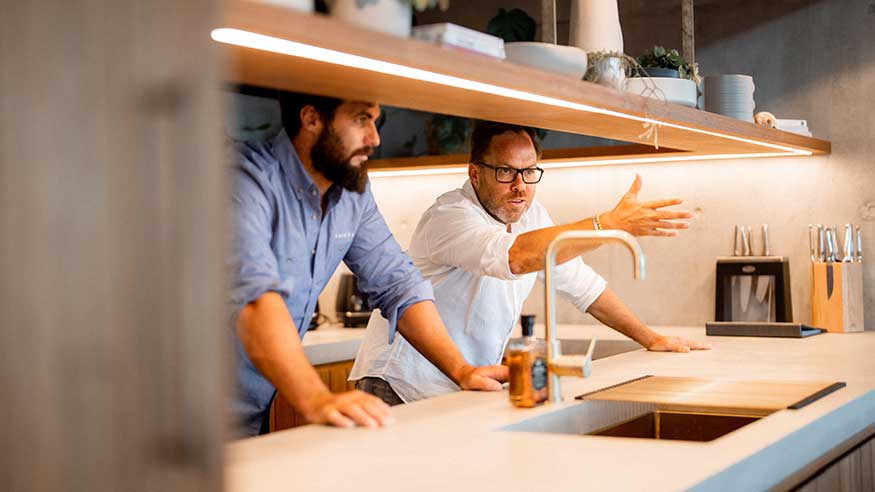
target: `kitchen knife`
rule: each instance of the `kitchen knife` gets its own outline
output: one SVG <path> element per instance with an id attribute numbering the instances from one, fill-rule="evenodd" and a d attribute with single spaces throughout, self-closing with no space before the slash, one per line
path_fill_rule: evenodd
<path id="1" fill-rule="evenodd" d="M 819 262 L 825 262 L 825 234 L 823 226 L 819 223 L 817 227 L 818 241 L 818 250 L 817 257 Z"/>
<path id="2" fill-rule="evenodd" d="M 845 236 L 843 246 L 843 257 L 841 261 L 844 263 L 853 262 L 855 257 L 854 250 L 854 244 L 853 227 L 851 223 L 845 225 Z"/>
<path id="3" fill-rule="evenodd" d="M 741 256 L 740 242 L 739 237 L 740 233 L 740 226 L 735 224 L 734 229 L 733 256 Z M 736 281 L 736 276 L 733 275 L 731 278 L 731 287 L 734 288 Z"/>
<path id="4" fill-rule="evenodd" d="M 858 225 L 856 228 L 856 262 L 862 262 L 863 260 L 862 241 L 860 233 L 860 228 Z"/>
<path id="5" fill-rule="evenodd" d="M 815 240 L 813 236 L 814 234 L 814 225 L 809 223 L 808 228 L 808 235 L 809 243 L 810 259 L 811 263 L 816 263 L 817 261 Z"/>
<path id="6" fill-rule="evenodd" d="M 746 313 L 748 308 L 750 298 L 753 279 L 751 275 L 742 275 L 739 280 L 740 301 L 740 305 L 742 313 Z M 750 234 L 750 226 L 741 226 L 742 238 L 743 256 L 749 256 L 753 253 L 751 251 Z"/>
<path id="7" fill-rule="evenodd" d="M 761 275 L 757 278 L 756 295 L 757 301 L 761 303 L 763 302 L 769 290 L 770 280 L 770 276 L 766 275 Z M 770 256 L 768 224 L 762 224 L 763 247 L 762 252 L 763 256 Z"/>

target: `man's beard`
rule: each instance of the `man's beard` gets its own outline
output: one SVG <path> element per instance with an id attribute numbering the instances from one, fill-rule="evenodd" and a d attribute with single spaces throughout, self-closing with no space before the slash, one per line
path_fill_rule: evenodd
<path id="1" fill-rule="evenodd" d="M 368 181 L 367 168 L 367 161 L 362 162 L 358 167 L 351 163 L 352 158 L 359 155 L 370 156 L 373 152 L 373 147 L 367 146 L 358 149 L 345 156 L 342 142 L 330 128 L 325 128 L 311 151 L 311 160 L 313 167 L 334 184 L 338 185 L 348 190 L 360 193 L 364 192 Z"/>

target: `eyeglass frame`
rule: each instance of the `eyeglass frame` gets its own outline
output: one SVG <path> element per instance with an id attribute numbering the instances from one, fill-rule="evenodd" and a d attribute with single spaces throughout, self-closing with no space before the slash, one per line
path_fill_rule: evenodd
<path id="1" fill-rule="evenodd" d="M 494 166 L 481 161 L 475 161 L 473 164 L 493 169 L 495 173 L 495 180 L 500 183 L 506 184 L 515 182 L 518 176 L 522 176 L 523 172 L 531 170 L 539 171 L 539 174 L 537 180 L 533 182 L 526 181 L 525 177 L 522 178 L 525 184 L 537 184 L 542 178 L 545 170 L 536 166 L 534 167 L 520 168 L 516 168 L 509 166 Z M 513 170 L 515 173 L 513 177 L 510 181 L 501 181 L 498 177 L 498 172 L 503 169 Z"/>

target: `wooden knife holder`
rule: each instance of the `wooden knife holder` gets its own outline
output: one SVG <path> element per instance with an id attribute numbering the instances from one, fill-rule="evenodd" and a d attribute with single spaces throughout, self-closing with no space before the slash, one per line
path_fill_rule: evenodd
<path id="1" fill-rule="evenodd" d="M 863 276 L 862 263 L 833 263 L 817 262 L 812 265 L 812 324 L 817 327 L 824 328 L 829 332 L 840 333 L 864 331 Z"/>

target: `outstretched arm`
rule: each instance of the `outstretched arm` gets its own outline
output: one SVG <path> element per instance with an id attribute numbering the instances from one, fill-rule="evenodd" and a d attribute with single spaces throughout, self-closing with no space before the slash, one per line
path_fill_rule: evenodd
<path id="1" fill-rule="evenodd" d="M 674 198 L 643 202 L 638 199 L 642 181 L 637 174 L 631 186 L 612 211 L 598 214 L 603 229 L 614 229 L 626 231 L 636 236 L 676 236 L 678 230 L 690 227 L 685 220 L 691 218 L 692 214 L 686 211 L 662 210 L 663 208 L 680 204 L 682 200 Z M 552 240 L 561 233 L 566 231 L 594 229 L 594 218 L 591 217 L 569 224 L 538 229 L 518 236 L 509 251 L 509 261 L 512 272 L 517 275 L 543 270 L 546 250 Z M 593 240 L 562 247 L 557 256 L 557 263 L 561 264 L 600 246 L 600 242 Z"/>

